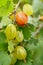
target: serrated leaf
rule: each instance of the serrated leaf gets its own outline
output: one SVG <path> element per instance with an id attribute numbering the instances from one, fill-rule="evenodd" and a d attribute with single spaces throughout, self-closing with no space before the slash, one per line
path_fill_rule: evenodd
<path id="1" fill-rule="evenodd" d="M 35 46 L 38 42 L 38 39 L 33 38 L 29 38 L 31 39 L 27 42 L 30 44 L 35 44 Z"/>
<path id="2" fill-rule="evenodd" d="M 29 27 L 29 25 L 27 25 L 23 27 L 19 27 L 19 31 L 20 29 L 23 33 L 24 37 L 24 39 L 29 39 L 31 37 L 31 33 Z"/>
<path id="3" fill-rule="evenodd" d="M 0 65 L 10 65 L 11 61 L 11 59 L 9 55 L 5 52 L 4 51 L 0 51 Z"/>

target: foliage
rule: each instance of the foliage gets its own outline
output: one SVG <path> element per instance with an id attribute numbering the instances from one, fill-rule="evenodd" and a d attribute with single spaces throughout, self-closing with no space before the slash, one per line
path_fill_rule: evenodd
<path id="1" fill-rule="evenodd" d="M 4 51 L 0 51 L 0 65 L 9 65 L 11 63 L 11 59 L 9 55 Z"/>
<path id="2" fill-rule="evenodd" d="M 40 17 L 43 16 L 43 0 L 0 0 L 0 65 L 12 65 L 11 63 L 11 61 L 13 64 L 14 65 L 43 65 L 43 19 L 41 20 L 40 21 Z M 33 14 L 29 16 L 28 17 L 28 23 L 26 25 L 22 26 L 18 25 L 16 21 L 16 17 L 15 16 L 18 12 L 23 11 L 23 8 L 24 4 L 30 4 L 33 8 Z M 19 42 L 16 37 L 14 39 L 8 40 L 6 34 L 5 35 L 6 31 L 6 27 L 10 24 L 12 24 L 16 27 L 16 33 L 16 35 L 18 31 L 21 32 L 22 32 L 23 38 L 23 40 L 21 34 L 17 35 L 19 39 Z M 23 47 L 26 51 L 27 52 L 27 56 L 26 59 L 22 60 L 17 59 L 15 52 L 16 50 L 14 49 L 18 46 L 23 46 Z M 13 31 L 15 31 L 14 29 L 12 30 L 12 26 L 11 29 L 8 31 L 7 29 L 8 33 L 8 37 L 11 36 L 14 32 Z M 11 54 L 13 54 L 14 52 L 14 55 L 12 59 L 11 58 Z M 14 60 L 15 60 L 15 56 L 16 58 L 16 63 L 12 62 Z M 23 41 L 20 41 L 20 37 L 22 40 Z M 19 54 L 20 54 L 19 50 L 18 53 Z M 11 15 L 11 19 L 10 17 Z M 12 33 L 10 32 L 12 31 Z M 11 35 L 9 35 L 10 33 Z M 28 9 L 27 10 L 28 12 Z"/>

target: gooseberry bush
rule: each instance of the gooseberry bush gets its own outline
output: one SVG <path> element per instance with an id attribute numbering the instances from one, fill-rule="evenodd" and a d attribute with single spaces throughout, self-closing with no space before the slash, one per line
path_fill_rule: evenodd
<path id="1" fill-rule="evenodd" d="M 0 65 L 43 65 L 43 0 L 0 0 Z"/>

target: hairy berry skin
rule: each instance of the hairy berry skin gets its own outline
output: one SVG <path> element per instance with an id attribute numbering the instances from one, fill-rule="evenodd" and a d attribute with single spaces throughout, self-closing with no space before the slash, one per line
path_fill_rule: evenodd
<path id="1" fill-rule="evenodd" d="M 23 33 L 19 31 L 17 31 L 16 36 L 16 38 L 18 42 L 22 42 L 24 39 Z"/>
<path id="2" fill-rule="evenodd" d="M 25 60 L 25 59 L 27 55 L 27 53 L 25 49 L 23 49 L 25 48 L 21 46 L 17 46 L 15 50 L 17 57 L 17 59 L 21 60 Z"/>
<path id="3" fill-rule="evenodd" d="M 6 31 L 5 31 L 7 39 L 10 40 L 14 39 L 16 36 L 16 28 L 13 24 L 9 24 L 6 28 Z"/>
<path id="4" fill-rule="evenodd" d="M 24 4 L 23 8 L 23 12 L 27 15 L 29 16 L 33 15 L 33 9 L 32 5 L 28 4 Z"/>

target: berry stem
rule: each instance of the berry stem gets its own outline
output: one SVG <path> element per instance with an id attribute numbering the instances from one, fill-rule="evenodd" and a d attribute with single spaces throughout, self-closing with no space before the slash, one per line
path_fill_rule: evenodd
<path id="1" fill-rule="evenodd" d="M 26 63 L 26 59 L 24 59 L 24 63 Z"/>

